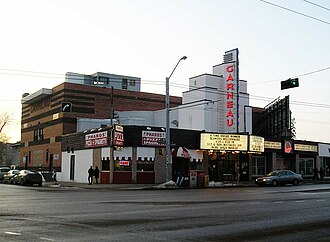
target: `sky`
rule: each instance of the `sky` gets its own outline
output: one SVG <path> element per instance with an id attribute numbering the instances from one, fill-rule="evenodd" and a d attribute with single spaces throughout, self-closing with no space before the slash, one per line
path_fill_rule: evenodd
<path id="1" fill-rule="evenodd" d="M 33 93 L 43 88 L 51 88 L 63 82 L 66 72 L 89 74 L 101 72 L 139 77 L 142 79 L 140 91 L 165 94 L 165 77 L 169 76 L 181 56 L 187 56 L 186 60 L 181 62 L 170 79 L 170 95 L 182 96 L 182 92 L 188 90 L 189 78 L 207 73 L 212 74 L 212 67 L 222 63 L 224 51 L 239 48 L 239 78 L 247 81 L 250 105 L 256 107 L 264 107 L 277 98 L 290 95 L 290 107 L 296 122 L 297 139 L 330 143 L 330 97 L 329 93 L 330 69 L 330 2 L 326 0 L 269 0 L 265 1 L 255 0 L 56 0 L 0 0 L 0 84 L 0 113 L 8 112 L 14 121 L 5 129 L 12 143 L 20 140 L 21 97 L 23 93 Z M 299 77 L 300 87 L 281 91 L 280 81 L 295 77 Z"/>

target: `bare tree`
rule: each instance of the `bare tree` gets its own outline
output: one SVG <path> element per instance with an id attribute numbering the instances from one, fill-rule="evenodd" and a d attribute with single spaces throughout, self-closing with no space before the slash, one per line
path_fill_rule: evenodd
<path id="1" fill-rule="evenodd" d="M 5 127 L 9 126 L 13 121 L 13 120 L 9 114 L 10 113 L 5 112 L 1 114 L 0 115 L 0 142 L 4 142 L 4 143 L 8 142 L 9 138 L 7 134 L 4 131 Z"/>

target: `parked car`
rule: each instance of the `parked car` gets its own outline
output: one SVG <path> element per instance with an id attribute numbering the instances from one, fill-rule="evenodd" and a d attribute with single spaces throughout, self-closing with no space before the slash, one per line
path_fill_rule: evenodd
<path id="1" fill-rule="evenodd" d="M 273 186 L 289 184 L 298 185 L 303 179 L 301 174 L 298 174 L 293 172 L 289 170 L 276 170 L 267 174 L 266 176 L 257 178 L 254 182 L 260 186 L 265 185 L 273 185 Z"/>
<path id="2" fill-rule="evenodd" d="M 18 174 L 19 170 L 11 170 L 7 172 L 3 177 L 3 181 L 4 185 L 6 183 L 12 183 L 12 179 Z"/>
<path id="3" fill-rule="evenodd" d="M 38 186 L 42 186 L 42 175 L 35 171 L 27 170 L 20 170 L 16 176 L 12 179 L 13 184 L 27 185 L 30 184 L 28 185 L 38 184 Z"/>
<path id="4" fill-rule="evenodd" d="M 2 181 L 4 176 L 7 172 L 11 170 L 9 167 L 0 167 L 0 181 Z"/>

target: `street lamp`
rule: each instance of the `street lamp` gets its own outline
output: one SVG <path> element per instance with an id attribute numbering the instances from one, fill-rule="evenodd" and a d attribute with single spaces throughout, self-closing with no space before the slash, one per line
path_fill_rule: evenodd
<path id="1" fill-rule="evenodd" d="M 166 181 L 170 181 L 172 176 L 172 162 L 171 157 L 170 138 L 170 117 L 169 113 L 170 109 L 169 92 L 169 80 L 177 67 L 179 64 L 181 60 L 185 60 L 188 57 L 184 56 L 177 62 L 177 63 L 173 70 L 169 76 L 170 77 L 166 77 L 166 168 Z"/>

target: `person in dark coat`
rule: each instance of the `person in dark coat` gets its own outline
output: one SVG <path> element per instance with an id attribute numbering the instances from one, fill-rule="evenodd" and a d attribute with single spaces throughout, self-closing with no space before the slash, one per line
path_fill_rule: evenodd
<path id="1" fill-rule="evenodd" d="M 93 182 L 94 170 L 92 166 L 90 166 L 90 168 L 88 170 L 88 179 L 89 185 L 92 185 Z"/>
<path id="2" fill-rule="evenodd" d="M 322 166 L 319 171 L 320 176 L 320 180 L 324 180 L 324 174 L 325 176 L 324 171 L 323 167 Z"/>
<path id="3" fill-rule="evenodd" d="M 94 170 L 94 174 L 95 180 L 97 185 L 98 183 L 98 182 L 100 171 L 97 165 Z"/>
<path id="4" fill-rule="evenodd" d="M 313 180 L 318 180 L 318 169 L 315 167 L 313 170 Z"/>

